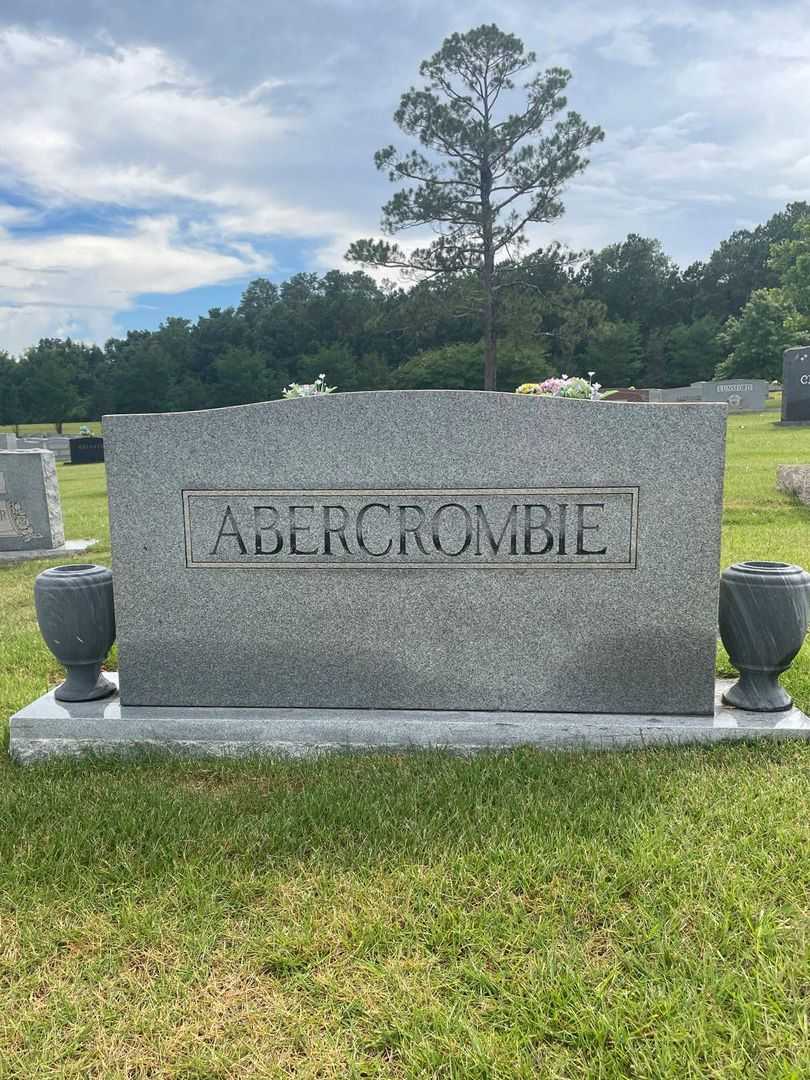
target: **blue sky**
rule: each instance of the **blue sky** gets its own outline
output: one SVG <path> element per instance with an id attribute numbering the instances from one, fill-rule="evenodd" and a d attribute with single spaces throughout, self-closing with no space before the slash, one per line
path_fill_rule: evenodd
<path id="1" fill-rule="evenodd" d="M 530 234 L 534 244 L 558 239 L 575 247 L 600 247 L 633 231 L 658 237 L 681 264 L 706 256 L 732 229 L 759 223 L 792 199 L 810 198 L 810 30 L 806 2 L 736 2 L 727 6 L 679 0 L 664 5 L 636 0 L 503 0 L 496 5 L 468 0 L 236 0 L 216 5 L 200 0 L 171 5 L 147 0 L 3 0 L 0 23 L 0 347 L 17 353 L 43 335 L 67 335 L 97 341 L 130 328 L 156 326 L 167 314 L 194 316 L 237 300 L 244 285 L 260 273 L 278 280 L 298 271 L 337 268 L 351 239 L 378 233 L 379 211 L 391 188 L 371 164 L 374 150 L 400 138 L 391 118 L 401 92 L 418 79 L 417 65 L 451 32 L 493 20 L 521 37 L 543 66 L 561 64 L 573 70 L 568 103 L 607 132 L 588 169 L 567 192 L 565 217 Z"/>

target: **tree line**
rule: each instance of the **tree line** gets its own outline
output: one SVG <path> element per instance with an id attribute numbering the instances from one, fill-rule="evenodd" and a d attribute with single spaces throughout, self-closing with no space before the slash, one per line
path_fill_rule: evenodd
<path id="1" fill-rule="evenodd" d="M 215 308 L 195 321 L 170 317 L 155 330 L 132 331 L 101 346 L 45 338 L 16 358 L 0 351 L 0 424 L 96 418 L 106 412 L 149 412 L 225 406 L 278 397 L 289 382 L 310 383 L 323 373 L 342 391 L 406 388 L 511 389 L 556 374 L 581 375 L 594 370 L 604 386 L 670 386 L 717 376 L 778 377 L 782 348 L 800 343 L 810 327 L 810 205 L 797 201 L 754 230 L 738 229 L 705 261 L 680 269 L 655 240 L 634 234 L 597 252 L 572 252 L 556 244 L 527 253 L 527 226 L 554 222 L 563 214 L 562 190 L 588 163 L 587 151 L 605 135 L 566 107 L 565 89 L 572 74 L 561 67 L 536 72 L 536 56 L 516 37 L 490 24 L 450 36 L 418 70 L 425 83 L 403 94 L 393 120 L 417 147 L 401 152 L 391 145 L 377 152 L 374 163 L 400 188 L 383 208 L 383 233 L 430 225 L 434 240 L 408 251 L 392 240 L 360 239 L 349 246 L 348 261 L 418 278 L 412 289 L 377 281 L 364 271 L 297 274 L 280 285 L 260 277 L 247 287 L 237 307 Z"/>
<path id="2" fill-rule="evenodd" d="M 278 398 L 289 381 L 310 382 L 323 371 L 341 391 L 440 388 L 481 389 L 484 351 L 480 311 L 473 296 L 479 286 L 474 272 L 424 281 L 409 288 L 376 282 L 363 271 L 299 274 L 279 284 L 259 277 L 246 288 L 237 307 L 215 308 L 195 321 L 169 317 L 157 329 L 133 331 L 102 346 L 45 338 L 16 358 L 0 351 L 0 424 L 39 423 L 101 417 L 103 413 L 189 410 Z M 555 373 L 580 374 L 595 371 L 603 386 L 673 386 L 715 376 L 780 377 L 782 348 L 805 341 L 810 329 L 810 204 L 793 202 L 758 228 L 737 230 L 705 260 L 681 269 L 664 252 L 658 240 L 632 235 L 597 252 L 575 253 L 555 244 L 495 266 L 495 277 L 505 284 L 498 310 L 498 389 L 511 391 L 519 384 Z"/>
<path id="3" fill-rule="evenodd" d="M 582 375 L 594 371 L 603 386 L 673 386 L 716 376 L 778 377 L 784 347 L 802 343 L 810 331 L 810 205 L 796 201 L 755 229 L 738 229 L 705 260 L 680 269 L 655 239 L 634 234 L 597 252 L 573 252 L 557 244 L 528 252 L 527 226 L 554 222 L 563 214 L 562 191 L 588 164 L 587 150 L 605 136 L 566 107 L 565 89 L 572 74 L 561 67 L 536 72 L 536 56 L 516 37 L 491 24 L 450 35 L 418 71 L 426 83 L 403 94 L 393 120 L 417 146 L 405 151 L 384 147 L 374 161 L 399 188 L 383 209 L 383 233 L 430 226 L 434 240 L 407 251 L 394 241 L 361 238 L 349 246 L 348 261 L 417 278 L 412 288 L 373 279 L 365 270 L 299 273 L 279 284 L 260 277 L 247 287 L 238 306 L 213 309 L 195 321 L 170 317 L 155 330 L 132 331 L 101 346 L 46 338 L 15 358 L 0 351 L 0 424 L 96 418 L 105 413 L 189 410 L 277 398 L 289 382 L 311 383 L 322 373 L 341 390 L 452 388 L 509 390 L 552 374 Z"/>

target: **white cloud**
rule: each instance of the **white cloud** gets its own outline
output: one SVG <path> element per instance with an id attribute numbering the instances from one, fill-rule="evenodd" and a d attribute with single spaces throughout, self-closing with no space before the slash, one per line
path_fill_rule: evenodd
<path id="1" fill-rule="evenodd" d="M 0 116 L 0 160 L 5 168 L 38 193 L 59 199 L 104 201 L 129 205 L 177 196 L 204 201 L 222 199 L 221 185 L 255 163 L 258 148 L 281 138 L 293 126 L 291 118 L 275 118 L 261 102 L 213 94 L 181 64 L 156 47 L 137 46 L 94 51 L 63 38 L 38 36 L 16 28 L 0 32 L 0 90 L 5 105 Z"/>
<path id="2" fill-rule="evenodd" d="M 608 41 L 598 47 L 597 51 L 603 56 L 614 61 L 635 66 L 646 67 L 652 66 L 655 62 L 654 50 L 650 39 L 638 29 L 617 29 L 611 35 Z"/>
<path id="3" fill-rule="evenodd" d="M 207 284 L 225 282 L 248 272 L 260 273 L 268 268 L 267 261 L 245 248 L 238 256 L 192 246 L 184 239 L 173 217 L 150 217 L 135 221 L 130 228 L 115 236 L 69 233 L 61 235 L 34 235 L 22 239 L 0 229 L 0 340 L 3 348 L 17 353 L 40 336 L 79 336 L 102 340 L 115 331 L 115 315 L 130 306 L 135 295 L 142 292 L 175 293 Z"/>
<path id="4" fill-rule="evenodd" d="M 25 194 L 37 209 L 0 204 L 0 345 L 15 352 L 41 335 L 65 333 L 100 339 L 116 330 L 115 314 L 128 308 L 140 292 L 171 293 L 237 279 L 268 270 L 271 259 L 257 255 L 249 240 L 265 235 L 316 236 L 347 226 L 339 215 L 275 195 L 266 174 L 269 159 L 283 156 L 280 146 L 297 128 L 294 115 L 275 116 L 266 101 L 281 81 L 269 79 L 240 95 L 216 94 L 182 64 L 157 47 L 84 47 L 69 39 L 12 28 L 0 31 L 0 180 Z M 43 234 L 18 228 L 63 211 L 87 215 L 97 206 L 122 208 L 134 223 L 106 232 L 100 226 Z"/>
<path id="5" fill-rule="evenodd" d="M 302 0 L 272 19 L 261 0 L 240 0 L 233 18 L 223 19 L 201 0 L 157 16 L 145 5 L 55 5 L 42 0 L 6 0 L 27 23 L 0 29 L 0 190 L 13 192 L 13 205 L 0 205 L 0 347 L 20 348 L 41 334 L 63 332 L 100 338 L 116 330 L 115 317 L 143 292 L 171 292 L 247 278 L 266 269 L 277 237 L 287 240 L 280 265 L 338 266 L 351 239 L 376 232 L 380 207 L 392 190 L 372 167 L 372 152 L 390 141 L 405 145 L 390 119 L 403 89 L 418 80 L 418 62 L 438 48 L 444 35 L 493 18 L 486 0 L 404 0 L 394 7 L 367 0 Z M 603 123 L 608 139 L 593 151 L 591 167 L 563 195 L 568 211 L 557 224 L 532 231 L 532 239 L 562 239 L 579 248 L 602 246 L 635 231 L 658 237 L 683 262 L 704 255 L 741 220 L 763 220 L 788 198 L 810 197 L 810 29 L 801 0 L 776 0 L 765 7 L 745 0 L 718 10 L 696 0 L 672 0 L 664 7 L 637 0 L 547 0 L 503 0 L 497 11 L 499 25 L 520 35 L 543 66 L 562 61 L 575 71 L 568 98 L 589 121 Z M 295 240 L 306 241 L 307 256 L 291 254 Z M 63 28 L 44 34 L 39 25 Z"/>
<path id="6" fill-rule="evenodd" d="M 242 94 L 220 94 L 173 56 L 155 46 L 84 47 L 71 40 L 12 28 L 0 31 L 0 95 L 5 105 L 0 115 L 0 169 L 50 206 L 101 203 L 144 209 L 181 201 L 204 214 L 211 208 L 221 212 L 217 222 L 223 231 L 308 235 L 337 226 L 337 216 L 308 208 L 300 203 L 294 176 L 285 175 L 284 163 L 303 124 L 293 113 L 274 113 L 267 96 L 284 85 L 283 80 L 267 79 Z"/>
<path id="7" fill-rule="evenodd" d="M 29 208 L 6 204 L 0 204 L 0 228 L 18 226 L 30 224 L 36 221 L 39 216 Z"/>

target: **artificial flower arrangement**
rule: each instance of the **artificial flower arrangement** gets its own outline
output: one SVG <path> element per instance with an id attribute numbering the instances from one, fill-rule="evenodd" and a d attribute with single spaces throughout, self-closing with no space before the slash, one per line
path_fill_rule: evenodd
<path id="1" fill-rule="evenodd" d="M 524 383 L 516 389 L 516 393 L 531 395 L 596 400 L 601 399 L 601 383 L 591 381 L 596 372 L 589 372 L 587 380 L 580 377 L 570 377 L 564 374 L 559 377 L 551 377 L 540 383 Z"/>
<path id="2" fill-rule="evenodd" d="M 291 382 L 289 386 L 285 387 L 282 392 L 282 397 L 286 399 L 290 399 L 320 395 L 333 393 L 337 388 L 327 386 L 325 373 L 321 373 L 313 384 L 299 384 L 295 382 Z"/>

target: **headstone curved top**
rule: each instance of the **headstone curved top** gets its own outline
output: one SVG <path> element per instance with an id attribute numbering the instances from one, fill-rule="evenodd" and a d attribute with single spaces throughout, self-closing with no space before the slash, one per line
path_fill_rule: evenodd
<path id="1" fill-rule="evenodd" d="M 725 405 L 656 406 L 554 399 L 468 391 L 412 391 L 341 394 L 188 413 L 104 417 L 122 705 L 255 706 L 712 713 L 713 701 Z"/>

